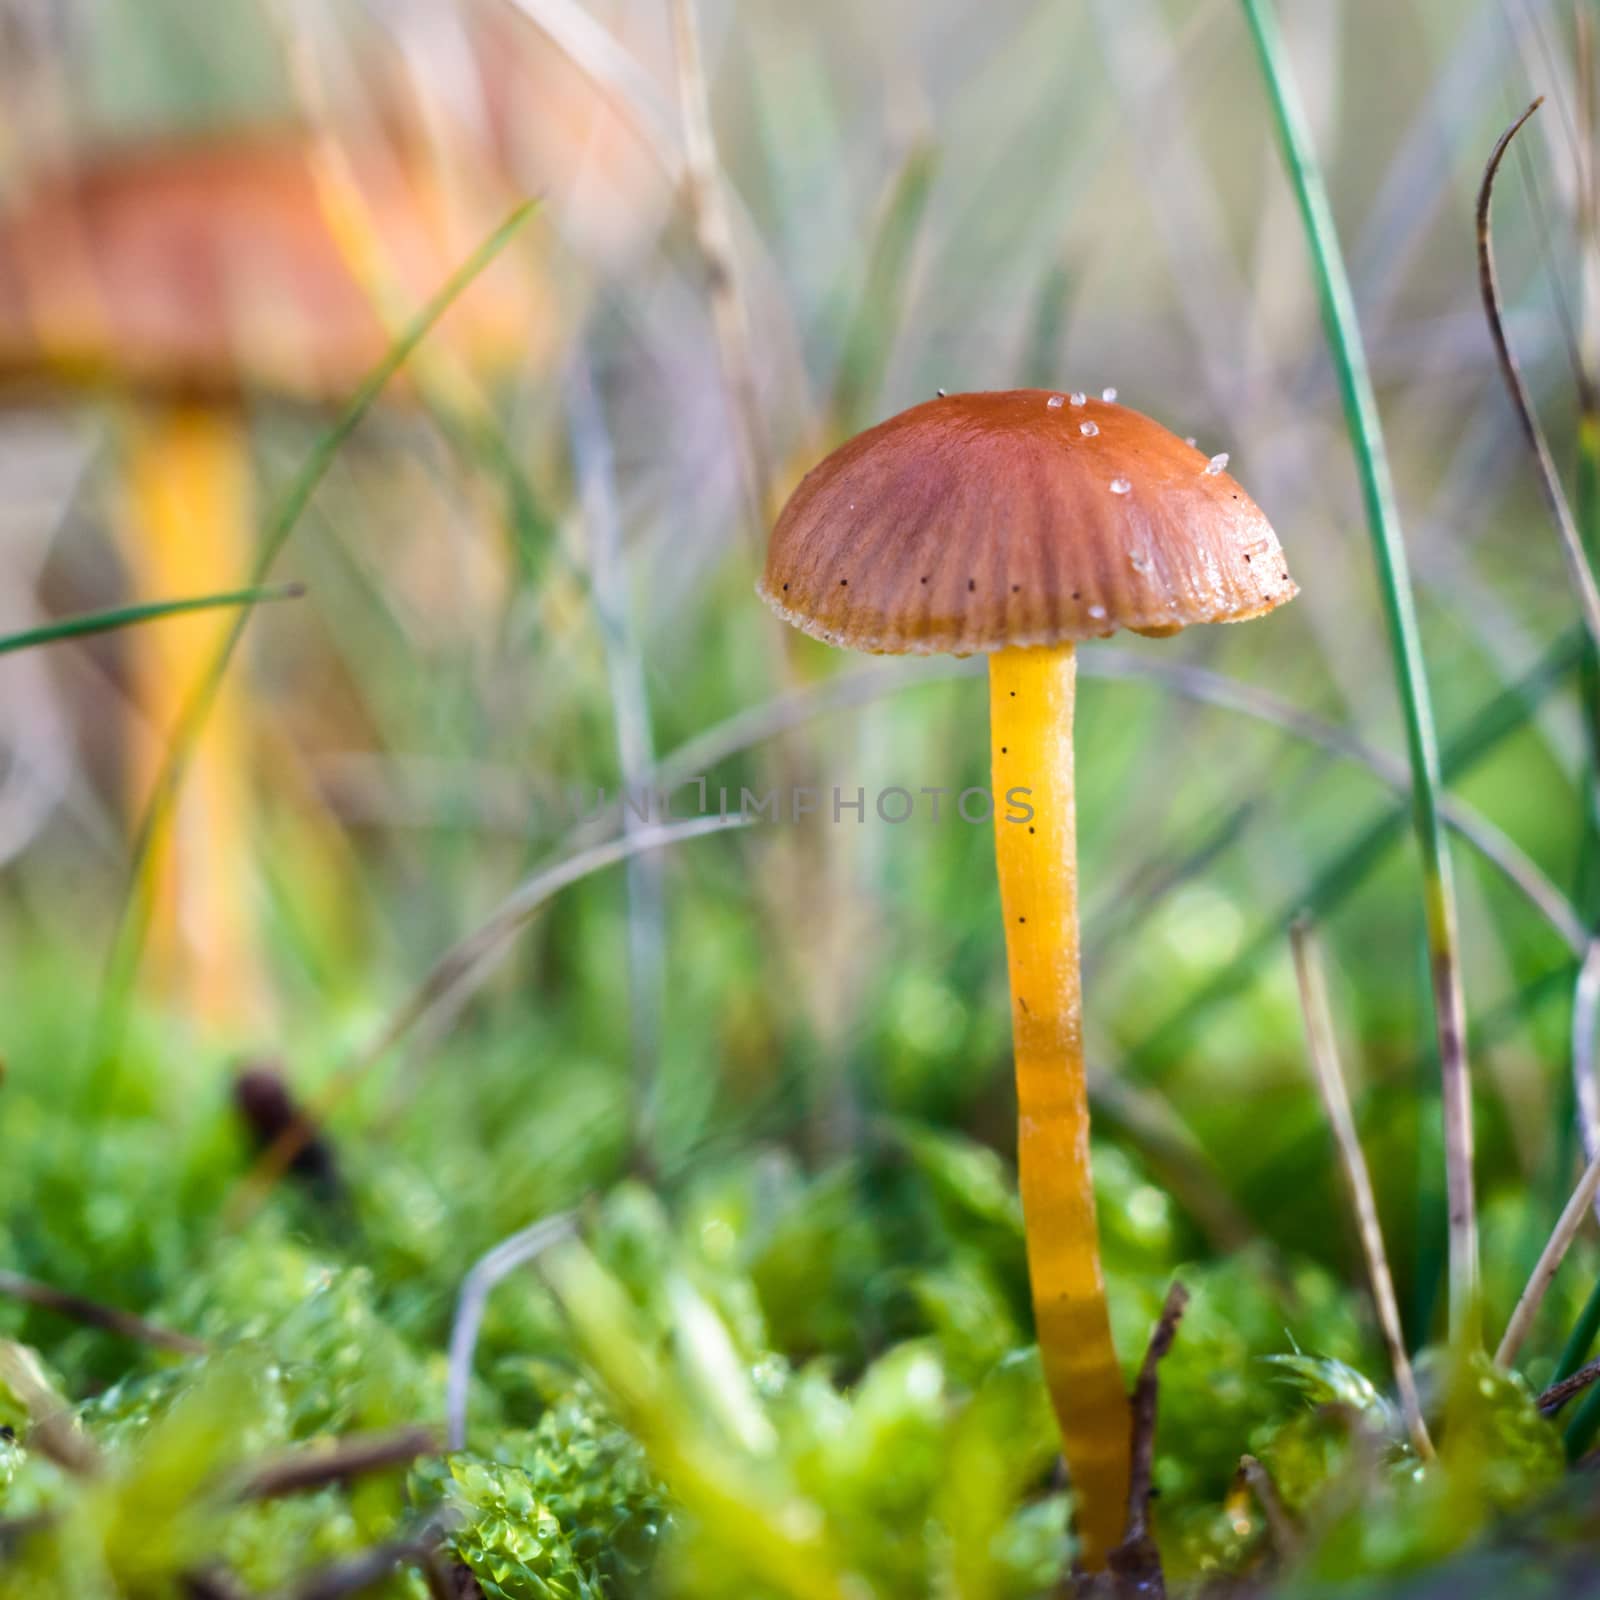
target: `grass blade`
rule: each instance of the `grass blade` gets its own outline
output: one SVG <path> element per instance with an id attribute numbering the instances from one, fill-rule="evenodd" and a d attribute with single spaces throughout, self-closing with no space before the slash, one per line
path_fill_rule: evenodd
<path id="1" fill-rule="evenodd" d="M 0 655 L 117 630 L 188 613 L 277 602 L 302 597 L 306 592 L 303 584 L 289 584 L 253 587 L 175 600 L 144 603 L 59 619 L 38 627 L 0 637 Z"/>
<path id="2" fill-rule="evenodd" d="M 1600 1281 L 1596 1282 L 1565 1344 L 1552 1377 L 1553 1382 L 1563 1381 L 1577 1371 L 1583 1364 L 1593 1346 L 1596 1335 L 1600 1333 Z"/>
<path id="3" fill-rule="evenodd" d="M 581 345 L 573 353 L 564 385 L 567 423 L 577 489 L 589 550 L 589 588 L 606 666 L 618 767 L 625 796 L 647 785 L 656 754 L 647 678 L 634 624 L 611 437 L 587 354 Z M 664 1009 L 666 960 L 664 864 L 656 853 L 631 856 L 627 863 L 629 1018 L 634 1073 L 633 1136 L 635 1155 L 649 1161 L 657 1098 L 661 1022 Z M 640 832 L 645 822 L 631 807 L 623 804 L 621 820 L 625 835 Z"/>
<path id="4" fill-rule="evenodd" d="M 1296 195 L 1314 267 L 1322 313 L 1359 474 L 1405 722 L 1413 788 L 1413 825 L 1421 855 L 1428 941 L 1446 1131 L 1446 1172 L 1449 1201 L 1450 1317 L 1452 1336 L 1473 1341 L 1478 1287 L 1471 1096 L 1466 1057 L 1466 1018 L 1460 971 L 1455 898 L 1449 855 L 1440 816 L 1441 769 L 1410 576 L 1378 410 L 1332 213 L 1271 0 L 1242 0 L 1267 86 L 1283 155 Z"/>

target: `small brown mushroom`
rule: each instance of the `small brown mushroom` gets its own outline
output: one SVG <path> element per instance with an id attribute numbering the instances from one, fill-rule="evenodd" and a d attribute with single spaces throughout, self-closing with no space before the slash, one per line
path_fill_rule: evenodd
<path id="1" fill-rule="evenodd" d="M 845 444 L 808 473 L 779 517 L 759 591 L 785 620 L 827 642 L 873 652 L 989 653 L 997 859 L 1007 939 L 1019 1108 L 1018 1158 L 1038 1340 L 1075 1494 L 1083 1565 L 1098 1569 L 1121 1538 L 1128 1497 L 1130 1430 L 1127 1395 L 1112 1338 L 1097 1241 L 1082 1033 L 1072 735 L 1076 642 L 1126 629 L 1162 636 L 1192 624 L 1260 617 L 1296 594 L 1271 526 L 1225 467 L 1113 398 L 1025 390 L 943 396 L 899 414 Z"/>

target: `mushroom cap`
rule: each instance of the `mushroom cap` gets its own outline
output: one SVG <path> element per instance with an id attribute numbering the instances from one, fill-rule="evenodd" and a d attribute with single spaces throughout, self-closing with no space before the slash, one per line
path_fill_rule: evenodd
<path id="1" fill-rule="evenodd" d="M 300 131 L 272 129 L 204 145 L 165 143 L 116 151 L 35 181 L 0 221 L 0 380 L 54 384 L 112 383 L 138 389 L 222 397 L 253 389 L 314 402 L 347 394 L 383 357 L 393 338 L 329 222 L 310 143 Z M 393 158 L 357 155 L 351 160 L 381 271 L 405 298 L 405 315 L 435 292 L 501 216 L 474 217 L 465 229 L 452 226 L 451 203 L 424 174 L 404 170 Z M 466 289 L 443 321 L 442 334 L 464 358 L 525 352 L 533 332 L 527 276 L 504 256 Z"/>
<path id="2" fill-rule="evenodd" d="M 1264 614 L 1298 593 L 1264 513 L 1220 466 L 1138 411 L 1108 401 L 1029 388 L 944 396 L 904 411 L 847 442 L 807 474 L 783 510 L 772 535 L 759 592 L 787 622 L 829 643 L 883 653 L 965 653 L 1070 642 L 1127 629 L 1160 636 L 1194 623 L 1241 621 Z"/>

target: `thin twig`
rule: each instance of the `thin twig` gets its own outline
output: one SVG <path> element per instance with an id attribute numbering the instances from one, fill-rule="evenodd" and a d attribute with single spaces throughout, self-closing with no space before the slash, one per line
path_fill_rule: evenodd
<path id="1" fill-rule="evenodd" d="M 1173 1281 L 1148 1344 L 1130 1403 L 1131 1465 L 1127 1514 L 1122 1541 L 1108 1554 L 1106 1569 L 1088 1573 L 1077 1569 L 1057 1587 L 1056 1594 L 1074 1600 L 1164 1600 L 1166 1592 L 1160 1553 L 1149 1524 L 1159 1393 L 1158 1366 L 1169 1351 L 1190 1296 L 1182 1282 Z"/>
<path id="2" fill-rule="evenodd" d="M 1508 1368 L 1513 1363 L 1530 1329 L 1547 1291 L 1600 1189 L 1600 1155 L 1589 1162 L 1560 1217 L 1516 1306 L 1495 1356 L 1497 1365 Z"/>
<path id="3" fill-rule="evenodd" d="M 1551 1385 L 1539 1395 L 1537 1402 L 1538 1411 L 1547 1418 L 1555 1416 L 1573 1396 L 1587 1389 L 1600 1379 L 1600 1359 L 1596 1359 L 1583 1366 L 1567 1377 Z"/>
<path id="4" fill-rule="evenodd" d="M 1419 1456 L 1430 1461 L 1435 1453 L 1423 1416 L 1406 1344 L 1368 1165 L 1359 1139 L 1340 1062 L 1323 967 L 1314 932 L 1303 919 L 1292 926 L 1290 932 L 1308 1053 L 1348 1184 L 1378 1320 L 1387 1347 L 1408 1432 Z"/>
<path id="5" fill-rule="evenodd" d="M 420 1555 L 418 1564 L 431 1600 L 485 1600 L 484 1592 L 470 1568 L 454 1556 L 447 1556 L 439 1550 L 429 1550 Z"/>
<path id="6" fill-rule="evenodd" d="M 468 1398 L 477 1341 L 488 1298 L 495 1286 L 517 1268 L 532 1261 L 552 1245 L 571 1235 L 576 1225 L 576 1211 L 567 1211 L 538 1221 L 497 1244 L 474 1264 L 462 1282 L 450 1337 L 446 1397 L 447 1443 L 452 1452 L 466 1448 Z"/>
<path id="7" fill-rule="evenodd" d="M 289 1590 L 287 1600 L 340 1600 L 371 1588 L 400 1566 L 422 1562 L 438 1546 L 440 1534 L 436 1525 L 429 1524 L 414 1535 L 382 1544 L 349 1558 L 328 1564 L 303 1578 Z"/>
<path id="8" fill-rule="evenodd" d="M 72 1475 L 83 1477 L 97 1476 L 103 1464 L 99 1449 L 80 1426 L 71 1406 L 52 1388 L 31 1352 L 13 1340 L 0 1340 L 0 1382 L 15 1396 L 28 1416 L 27 1444 Z"/>
<path id="9" fill-rule="evenodd" d="M 752 515 L 750 525 L 757 538 L 775 511 L 774 480 L 750 341 L 748 303 L 740 273 L 712 125 L 695 0 L 672 0 L 671 10 L 684 148 L 683 188 L 706 273 L 707 289 L 721 367 Z"/>
<path id="10" fill-rule="evenodd" d="M 1129 1498 L 1123 1548 L 1127 1548 L 1147 1539 L 1150 1532 L 1149 1518 L 1159 1398 L 1159 1364 L 1169 1352 L 1190 1298 L 1189 1290 L 1177 1280 L 1170 1286 L 1159 1318 L 1146 1350 L 1132 1397 L 1132 1445 Z"/>
<path id="11" fill-rule="evenodd" d="M 139 1316 L 70 1291 L 66 1291 L 11 1271 L 0 1269 L 0 1296 L 22 1301 L 60 1315 L 119 1335 L 128 1339 L 191 1356 L 204 1355 L 208 1348 L 202 1341 L 147 1321 Z"/>
<path id="12" fill-rule="evenodd" d="M 1500 136 L 1486 166 L 1477 199 L 1476 219 L 1479 278 L 1485 313 L 1509 397 L 1536 464 L 1541 493 L 1559 534 L 1570 580 L 1578 596 L 1582 620 L 1596 649 L 1600 649 L 1600 595 L 1556 468 L 1503 323 L 1490 223 L 1493 187 L 1504 156 L 1518 132 L 1544 103 L 1541 95 Z"/>
<path id="13" fill-rule="evenodd" d="M 1299 1529 L 1285 1506 L 1276 1484 L 1267 1468 L 1253 1455 L 1247 1454 L 1240 1458 L 1239 1476 L 1251 1491 L 1260 1507 L 1274 1546 L 1280 1558 L 1289 1559 L 1298 1551 L 1302 1542 Z"/>
<path id="14" fill-rule="evenodd" d="M 437 1430 L 425 1427 L 409 1427 L 384 1433 L 338 1439 L 329 1444 L 300 1449 L 250 1471 L 237 1488 L 237 1497 L 244 1501 L 266 1500 L 319 1489 L 412 1462 L 420 1457 L 439 1453 L 441 1442 Z"/>

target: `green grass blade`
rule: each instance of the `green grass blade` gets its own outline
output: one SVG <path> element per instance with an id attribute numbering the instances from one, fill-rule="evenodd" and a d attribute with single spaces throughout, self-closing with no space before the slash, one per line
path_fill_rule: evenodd
<path id="1" fill-rule="evenodd" d="M 248 588 L 175 600 L 152 602 L 58 619 L 38 627 L 0 637 L 0 655 L 117 630 L 190 613 L 275 602 L 301 597 L 305 591 L 302 584 L 286 584 Z"/>
<path id="2" fill-rule="evenodd" d="M 1559 1382 L 1572 1375 L 1585 1362 L 1600 1330 L 1600 1281 L 1596 1282 L 1564 1346 L 1551 1381 Z"/>
<path id="3" fill-rule="evenodd" d="M 151 910 L 147 866 L 150 852 L 170 816 L 200 734 L 253 609 L 241 606 L 210 667 L 185 705 L 132 842 L 127 891 L 109 954 L 94 1025 L 89 1083 L 92 1103 L 103 1104 L 115 1077 L 117 1049 L 133 983 L 143 953 Z M 266 528 L 257 556 L 252 582 L 258 586 L 266 577 L 338 453 L 391 380 L 465 290 L 482 273 L 531 217 L 538 202 L 529 201 L 517 207 L 457 270 L 412 321 L 359 386 L 333 425 L 320 437 Z"/>
<path id="4" fill-rule="evenodd" d="M 1262 67 L 1282 151 L 1299 207 L 1313 263 L 1324 322 L 1360 480 L 1405 723 L 1413 786 L 1413 825 L 1420 851 L 1435 1015 L 1446 1126 L 1446 1161 L 1450 1208 L 1450 1316 L 1452 1337 L 1470 1336 L 1479 1291 L 1472 1165 L 1471 1098 L 1466 1059 L 1464 998 L 1461 984 L 1455 897 L 1448 849 L 1439 815 L 1440 763 L 1410 576 L 1377 405 L 1334 220 L 1271 0 L 1241 0 Z"/>

